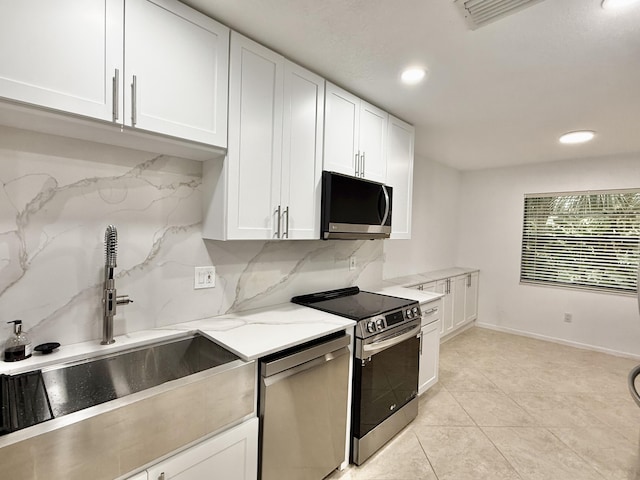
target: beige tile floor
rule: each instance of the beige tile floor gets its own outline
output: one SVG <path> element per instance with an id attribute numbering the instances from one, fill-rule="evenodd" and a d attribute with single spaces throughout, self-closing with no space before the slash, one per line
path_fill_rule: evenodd
<path id="1" fill-rule="evenodd" d="M 633 402 L 627 389 L 627 374 L 638 362 L 628 359 L 474 327 L 441 345 L 439 383 L 420 397 L 418 418 L 361 467 L 352 466 L 329 476 L 331 480 L 567 480 L 640 480 L 640 408 Z"/>

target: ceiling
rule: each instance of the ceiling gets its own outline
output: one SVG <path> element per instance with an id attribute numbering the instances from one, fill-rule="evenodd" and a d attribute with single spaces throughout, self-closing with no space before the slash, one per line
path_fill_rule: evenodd
<path id="1" fill-rule="evenodd" d="M 601 0 L 545 0 L 473 31 L 469 30 L 454 0 L 182 0 L 188 4 L 416 126 L 416 155 L 465 170 L 570 159 L 640 153 L 640 3 L 617 11 L 601 9 Z M 428 66 L 428 80 L 410 88 L 399 83 L 400 70 L 411 64 Z M 596 130 L 595 140 L 583 145 L 560 145 L 557 140 L 561 133 L 579 129 Z"/>

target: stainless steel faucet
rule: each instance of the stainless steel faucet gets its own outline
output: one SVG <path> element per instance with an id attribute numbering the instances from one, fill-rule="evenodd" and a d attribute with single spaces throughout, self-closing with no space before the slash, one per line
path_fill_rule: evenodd
<path id="1" fill-rule="evenodd" d="M 117 228 L 113 225 L 109 225 L 105 232 L 105 272 L 103 296 L 102 302 L 103 304 L 103 338 L 100 344 L 105 345 L 114 343 L 113 332 L 113 318 L 116 313 L 116 305 L 125 305 L 133 302 L 127 295 L 117 296 L 116 292 L 114 276 L 114 270 L 116 266 L 117 246 Z"/>

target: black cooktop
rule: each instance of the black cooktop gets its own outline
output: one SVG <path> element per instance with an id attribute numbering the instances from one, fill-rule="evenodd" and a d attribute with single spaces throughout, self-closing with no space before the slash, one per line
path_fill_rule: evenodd
<path id="1" fill-rule="evenodd" d="M 390 312 L 416 303 L 414 300 L 362 291 L 357 287 L 346 288 L 293 297 L 291 302 L 335 314 L 355 320 L 363 320 L 372 317 Z"/>

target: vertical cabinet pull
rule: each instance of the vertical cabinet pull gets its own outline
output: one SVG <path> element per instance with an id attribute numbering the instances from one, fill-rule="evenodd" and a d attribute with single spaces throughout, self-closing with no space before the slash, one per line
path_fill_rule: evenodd
<path id="1" fill-rule="evenodd" d="M 419 352 L 420 356 L 422 356 L 423 348 L 423 334 L 422 330 L 419 335 L 420 342 L 419 347 Z"/>
<path id="2" fill-rule="evenodd" d="M 366 167 L 365 160 L 365 152 L 362 152 L 361 159 L 362 163 L 361 168 L 361 177 L 364 178 L 365 176 L 365 165 Z"/>
<path id="3" fill-rule="evenodd" d="M 472 279 L 471 274 L 468 274 L 467 277 L 467 286 L 468 288 L 471 287 L 471 281 Z"/>
<path id="4" fill-rule="evenodd" d="M 275 236 L 277 239 L 281 238 L 281 205 L 278 205 L 278 206 L 274 213 L 277 214 L 277 218 L 276 223 L 277 224 Z"/>
<path id="5" fill-rule="evenodd" d="M 133 75 L 131 87 L 131 99 L 132 105 L 131 116 L 132 126 L 135 126 L 137 122 L 137 76 Z"/>
<path id="6" fill-rule="evenodd" d="M 283 236 L 284 239 L 286 237 L 288 240 L 289 238 L 289 206 L 287 206 L 284 211 L 283 216 L 286 215 L 286 219 L 284 231 Z"/>
<path id="7" fill-rule="evenodd" d="M 114 122 L 118 121 L 119 113 L 119 69 L 115 69 L 114 75 L 112 78 L 112 117 Z"/>
<path id="8" fill-rule="evenodd" d="M 358 177 L 360 176 L 359 169 L 360 161 L 360 157 L 359 152 L 355 154 L 355 176 Z"/>

